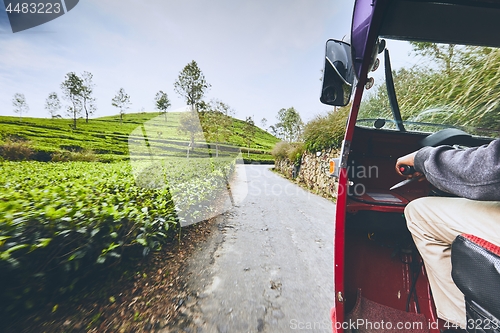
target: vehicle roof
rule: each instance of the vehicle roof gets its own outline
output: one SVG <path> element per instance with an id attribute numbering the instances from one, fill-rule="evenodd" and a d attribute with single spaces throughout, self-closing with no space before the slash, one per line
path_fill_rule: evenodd
<path id="1" fill-rule="evenodd" d="M 437 1 L 423 0 L 390 0 L 383 18 L 379 36 L 387 38 L 405 40 L 474 45 L 500 47 L 500 0 L 441 0 Z"/>

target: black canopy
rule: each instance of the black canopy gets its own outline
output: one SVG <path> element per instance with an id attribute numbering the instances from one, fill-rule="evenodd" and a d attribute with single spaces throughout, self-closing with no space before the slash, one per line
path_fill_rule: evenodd
<path id="1" fill-rule="evenodd" d="M 404 40 L 423 41 L 500 47 L 500 0 L 442 0 L 438 1 L 420 0 L 389 0 L 383 17 L 379 35 L 387 38 Z"/>

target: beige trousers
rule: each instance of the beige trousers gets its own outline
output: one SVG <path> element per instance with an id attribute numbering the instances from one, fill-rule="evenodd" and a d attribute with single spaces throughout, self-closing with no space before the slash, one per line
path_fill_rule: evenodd
<path id="1" fill-rule="evenodd" d="M 463 295 L 453 282 L 451 275 L 451 244 L 458 234 L 466 233 L 475 235 L 500 246 L 500 202 L 475 201 L 462 198 L 425 197 L 413 201 L 406 207 L 405 212 L 408 227 L 424 262 L 437 311 L 438 317 L 451 323 L 457 324 L 464 329 L 466 325 L 465 304 Z"/>

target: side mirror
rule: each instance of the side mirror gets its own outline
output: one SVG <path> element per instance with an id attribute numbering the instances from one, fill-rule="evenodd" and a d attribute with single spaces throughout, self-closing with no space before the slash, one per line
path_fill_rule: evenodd
<path id="1" fill-rule="evenodd" d="M 322 91 L 320 101 L 325 104 L 335 106 L 344 106 L 348 104 L 351 96 L 354 77 L 354 74 L 351 61 L 351 56 L 350 45 L 344 42 L 330 39 L 326 44 L 326 52 L 324 70 Z"/>

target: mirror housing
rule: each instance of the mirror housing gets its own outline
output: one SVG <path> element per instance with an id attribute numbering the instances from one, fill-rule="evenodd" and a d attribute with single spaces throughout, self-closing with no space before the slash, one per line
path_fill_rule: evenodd
<path id="1" fill-rule="evenodd" d="M 354 76 L 352 62 L 350 45 L 342 41 L 341 41 L 331 39 L 326 42 L 326 50 L 324 70 L 323 69 L 322 91 L 320 101 L 325 104 L 335 106 L 345 106 L 349 103 L 352 91 Z"/>

